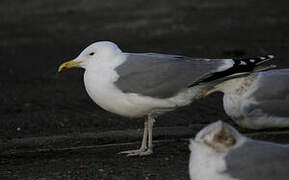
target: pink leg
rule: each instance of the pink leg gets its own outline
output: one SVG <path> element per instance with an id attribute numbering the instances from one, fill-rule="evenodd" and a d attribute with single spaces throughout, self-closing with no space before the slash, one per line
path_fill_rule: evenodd
<path id="1" fill-rule="evenodd" d="M 149 115 L 147 120 L 145 121 L 144 126 L 144 132 L 143 137 L 142 144 L 140 148 L 140 149 L 135 150 L 131 150 L 120 152 L 122 154 L 127 154 L 127 156 L 142 156 L 149 155 L 153 153 L 153 149 L 152 138 L 153 138 L 152 133 L 153 129 L 153 125 L 155 121 L 154 118 L 153 118 Z M 148 138 L 148 143 L 147 141 Z"/>
<path id="2" fill-rule="evenodd" d="M 120 152 L 120 154 L 127 154 L 129 156 L 134 156 L 138 155 L 142 152 L 145 152 L 147 148 L 147 144 L 148 132 L 148 121 L 146 120 L 144 124 L 144 131 L 143 136 L 142 143 L 140 148 L 136 150 L 132 150 L 124 151 Z"/>

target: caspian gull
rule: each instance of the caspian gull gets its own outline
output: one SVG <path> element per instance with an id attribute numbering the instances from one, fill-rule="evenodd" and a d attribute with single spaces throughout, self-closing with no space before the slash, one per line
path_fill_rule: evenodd
<path id="1" fill-rule="evenodd" d="M 182 56 L 153 53 L 126 53 L 121 51 L 116 44 L 106 41 L 103 41 L 94 43 L 83 50 L 77 58 L 73 60 L 63 63 L 59 68 L 59 72 L 74 67 L 81 67 L 85 69 L 84 78 L 85 87 L 89 95 L 97 105 L 108 111 L 123 116 L 133 118 L 146 116 L 147 118 L 144 124 L 144 133 L 141 147 L 137 150 L 125 151 L 129 156 L 136 155 L 148 155 L 152 153 L 152 133 L 153 125 L 156 116 L 179 107 L 188 105 L 195 99 L 202 97 L 203 93 L 211 89 L 216 83 L 226 79 L 233 78 L 266 68 L 262 66 L 262 63 L 271 59 L 270 57 L 256 58 L 254 62 L 251 62 L 246 59 L 194 59 Z"/>

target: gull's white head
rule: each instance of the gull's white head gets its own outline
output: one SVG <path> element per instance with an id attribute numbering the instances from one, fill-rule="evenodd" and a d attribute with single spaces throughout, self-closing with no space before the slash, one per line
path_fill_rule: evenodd
<path id="1" fill-rule="evenodd" d="M 246 142 L 247 138 L 241 135 L 238 131 L 228 124 L 221 121 L 218 121 L 207 126 L 197 133 L 196 137 L 193 139 L 191 139 L 189 147 L 191 152 L 190 156 L 189 165 L 189 174 L 191 180 L 200 179 L 205 180 L 209 179 L 220 180 L 234 180 L 226 173 L 227 169 L 227 163 L 225 159 L 226 155 L 232 150 L 241 146 Z"/>
<path id="2" fill-rule="evenodd" d="M 58 71 L 63 71 L 71 68 L 78 67 L 86 68 L 89 66 L 93 66 L 113 58 L 121 53 L 121 51 L 117 45 L 115 43 L 107 41 L 100 41 L 94 43 L 90 45 L 81 52 L 78 57 L 70 61 L 68 61 L 60 65 Z"/>
<path id="3" fill-rule="evenodd" d="M 237 130 L 228 124 L 221 121 L 217 121 L 217 122 L 211 124 L 201 130 L 196 136 L 194 140 L 191 140 L 191 144 L 195 142 L 203 144 L 217 151 L 226 151 L 238 147 L 242 144 L 243 144 L 246 139 L 246 137 L 242 136 Z"/>

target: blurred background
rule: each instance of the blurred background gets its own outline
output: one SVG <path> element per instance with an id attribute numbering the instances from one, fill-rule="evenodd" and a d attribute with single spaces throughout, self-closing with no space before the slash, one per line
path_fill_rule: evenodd
<path id="1" fill-rule="evenodd" d="M 60 64 L 75 57 L 87 46 L 96 41 L 106 40 L 116 42 L 123 51 L 132 52 L 154 52 L 185 55 L 190 57 L 215 58 L 247 57 L 271 54 L 276 55 L 276 63 L 281 67 L 289 67 L 289 13 L 288 8 L 289 2 L 285 0 L 270 1 L 258 0 L 184 0 L 176 1 L 154 0 L 53 0 L 0 0 L 0 142 L 4 143 L 16 138 L 40 137 L 82 133 L 87 132 L 104 132 L 114 130 L 139 129 L 143 127 L 143 119 L 132 119 L 123 118 L 105 111 L 94 104 L 85 91 L 82 79 L 83 75 L 83 69 L 75 69 L 62 73 L 58 73 L 57 69 Z M 203 125 L 221 119 L 229 121 L 222 108 L 221 94 L 216 94 L 158 118 L 156 127 L 187 127 L 197 125 Z"/>

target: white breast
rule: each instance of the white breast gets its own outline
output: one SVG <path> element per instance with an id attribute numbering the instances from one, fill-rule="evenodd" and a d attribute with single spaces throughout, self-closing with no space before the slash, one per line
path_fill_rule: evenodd
<path id="1" fill-rule="evenodd" d="M 193 180 L 236 180 L 223 172 L 226 170 L 226 164 L 224 159 L 225 155 L 225 152 L 224 154 L 220 153 L 218 153 L 202 144 L 196 143 L 198 142 L 192 142 L 194 143 L 190 145 L 191 152 L 189 165 L 189 169 L 190 179 Z"/>
<path id="2" fill-rule="evenodd" d="M 223 98 L 223 103 L 225 112 L 232 118 L 235 119 L 239 119 L 244 116 L 241 110 L 241 107 L 243 103 L 243 101 L 242 97 L 231 94 L 225 94 Z"/>

